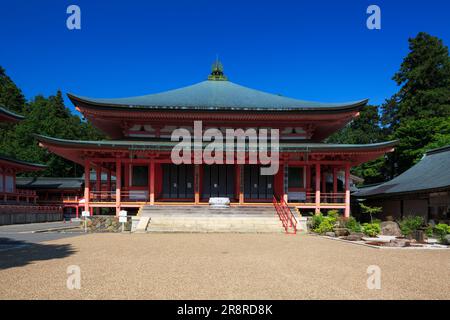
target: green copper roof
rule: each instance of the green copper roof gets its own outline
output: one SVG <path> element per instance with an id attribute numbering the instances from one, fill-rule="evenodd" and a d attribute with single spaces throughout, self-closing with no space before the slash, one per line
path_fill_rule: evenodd
<path id="1" fill-rule="evenodd" d="M 402 193 L 406 193 L 437 189 L 450 188 L 450 144 L 449 146 L 442 148 L 429 151 L 425 155 L 418 163 L 397 177 L 387 182 L 378 185 L 362 188 L 353 195 L 357 197 L 380 196 Z"/>
<path id="2" fill-rule="evenodd" d="M 23 120 L 25 117 L 21 115 L 19 115 L 11 111 L 10 111 L 4 107 L 0 105 L 0 115 L 4 115 L 8 117 L 13 118 L 17 120 Z"/>
<path id="3" fill-rule="evenodd" d="M 36 135 L 38 140 L 44 142 L 67 146 L 76 146 L 88 148 L 110 148 L 132 150 L 138 151 L 141 150 L 147 150 L 170 151 L 179 142 L 150 140 L 146 141 L 124 140 L 83 141 L 77 140 L 69 140 L 56 138 L 40 135 Z M 337 144 L 315 143 L 282 142 L 279 143 L 280 151 L 296 151 L 300 152 L 319 151 L 331 151 L 336 150 L 357 151 L 390 147 L 397 145 L 397 141 L 390 141 L 386 142 L 369 144 Z M 205 141 L 204 146 L 208 145 L 210 143 Z"/>
<path id="4" fill-rule="evenodd" d="M 28 166 L 35 167 L 40 169 L 44 169 L 48 166 L 41 164 L 33 163 L 20 160 L 7 156 L 0 154 L 0 160 L 13 163 L 15 164 Z"/>
<path id="5" fill-rule="evenodd" d="M 224 75 L 218 71 L 212 76 L 215 80 L 209 80 L 185 87 L 160 93 L 134 97 L 110 99 L 100 99 L 78 96 L 71 94 L 67 94 L 75 105 L 81 105 L 85 107 L 106 108 L 154 109 L 172 109 L 176 110 L 180 109 L 193 110 L 242 110 L 277 111 L 318 111 L 337 112 L 349 109 L 355 109 L 360 108 L 367 104 L 368 99 L 342 103 L 326 103 L 305 101 L 264 92 L 248 88 L 223 79 L 215 79 Z"/>
<path id="6" fill-rule="evenodd" d="M 71 189 L 79 190 L 81 187 L 84 181 L 82 178 L 70 178 L 64 177 L 66 178 L 55 177 L 57 178 L 49 177 L 16 177 L 16 186 L 19 188 L 30 189 L 34 190 L 43 189 L 60 189 L 64 190 Z"/>

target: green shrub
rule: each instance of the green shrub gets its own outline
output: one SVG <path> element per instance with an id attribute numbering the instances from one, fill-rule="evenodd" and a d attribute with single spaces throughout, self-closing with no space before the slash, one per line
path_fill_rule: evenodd
<path id="1" fill-rule="evenodd" d="M 336 222 L 337 218 L 338 220 L 339 215 L 339 211 L 334 209 L 332 210 L 327 211 L 327 217 L 334 218 Z"/>
<path id="2" fill-rule="evenodd" d="M 428 237 L 432 237 L 433 235 L 433 227 L 432 225 L 428 225 L 425 230 L 425 232 Z"/>
<path id="3" fill-rule="evenodd" d="M 417 230 L 424 224 L 424 220 L 422 217 L 418 216 L 413 216 L 415 217 L 410 216 L 405 218 L 401 221 L 399 222 L 400 228 L 401 231 L 404 236 L 408 236 L 412 235 L 413 232 Z"/>
<path id="4" fill-rule="evenodd" d="M 319 227 L 319 226 L 322 222 L 324 218 L 324 216 L 320 213 L 313 216 L 312 215 L 311 222 L 311 229 L 315 230 L 315 229 Z"/>
<path id="5" fill-rule="evenodd" d="M 362 230 L 361 224 L 353 217 L 349 217 L 345 225 L 345 227 L 353 232 L 361 232 Z"/>
<path id="6" fill-rule="evenodd" d="M 364 223 L 362 226 L 362 230 L 364 234 L 370 237 L 374 237 L 381 233 L 381 228 L 379 223 Z"/>
<path id="7" fill-rule="evenodd" d="M 332 222 L 330 218 L 326 217 L 325 217 L 318 227 L 314 230 L 316 232 L 322 234 L 324 233 L 333 231 L 334 224 Z"/>
<path id="8" fill-rule="evenodd" d="M 441 242 L 444 242 L 446 234 L 450 234 L 450 226 L 446 224 L 440 223 L 434 227 L 434 231 L 436 235 L 438 235 L 439 238 Z"/>

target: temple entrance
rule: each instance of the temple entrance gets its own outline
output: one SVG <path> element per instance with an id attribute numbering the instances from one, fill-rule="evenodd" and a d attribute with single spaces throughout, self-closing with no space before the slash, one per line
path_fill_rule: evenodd
<path id="1" fill-rule="evenodd" d="M 235 167 L 232 165 L 203 165 L 202 194 L 202 198 L 207 199 L 211 197 L 227 197 L 233 199 L 235 196 L 234 188 L 235 184 Z"/>
<path id="2" fill-rule="evenodd" d="M 266 176 L 260 174 L 260 165 L 244 165 L 244 198 L 247 200 L 272 200 L 273 196 L 274 189 L 273 182 L 273 175 Z"/>
<path id="3" fill-rule="evenodd" d="M 162 195 L 164 199 L 190 199 L 194 198 L 194 165 L 186 165 L 162 164 L 163 176 L 163 191 Z"/>

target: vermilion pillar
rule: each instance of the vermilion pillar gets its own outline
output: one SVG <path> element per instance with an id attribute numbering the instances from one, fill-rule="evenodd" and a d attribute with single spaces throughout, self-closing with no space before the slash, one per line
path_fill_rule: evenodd
<path id="1" fill-rule="evenodd" d="M 348 163 L 345 167 L 345 211 L 344 215 L 347 219 L 350 215 L 350 166 Z"/>
<path id="2" fill-rule="evenodd" d="M 118 216 L 121 209 L 121 182 L 122 178 L 121 177 L 121 160 L 119 159 L 117 160 L 116 161 L 116 215 Z"/>
<path id="3" fill-rule="evenodd" d="M 195 204 L 199 204 L 200 202 L 200 169 L 199 164 L 194 164 L 194 200 Z"/>
<path id="4" fill-rule="evenodd" d="M 306 202 L 308 202 L 310 201 L 309 194 L 310 190 L 311 178 L 310 166 L 305 166 L 306 176 L 306 181 L 305 185 L 306 191 Z"/>
<path id="5" fill-rule="evenodd" d="M 107 185 L 108 197 L 109 197 L 111 190 L 111 169 L 108 169 L 107 172 Z"/>
<path id="6" fill-rule="evenodd" d="M 85 206 L 84 210 L 87 211 L 89 211 L 90 186 L 90 164 L 89 160 L 85 160 L 85 185 L 84 192 Z"/>
<path id="7" fill-rule="evenodd" d="M 244 198 L 242 182 L 243 181 L 242 177 L 243 173 L 243 165 L 241 164 L 237 164 L 236 167 L 236 186 L 237 190 L 236 191 L 238 195 L 238 200 L 240 205 L 244 204 Z"/>
<path id="8" fill-rule="evenodd" d="M 318 162 L 315 166 L 316 171 L 315 178 L 315 190 L 316 188 L 315 195 L 315 212 L 316 214 L 320 213 L 320 199 L 321 195 L 320 188 L 321 187 L 320 182 L 321 175 L 320 170 L 320 165 Z"/>
<path id="9" fill-rule="evenodd" d="M 100 165 L 97 165 L 96 168 L 96 187 L 97 201 L 101 201 L 102 197 L 101 190 L 101 186 L 102 182 L 101 180 L 102 170 Z M 99 215 L 100 213 L 100 208 L 96 208 L 96 214 Z"/>
<path id="10" fill-rule="evenodd" d="M 149 183 L 150 191 L 149 189 L 150 197 L 150 205 L 154 205 L 155 199 L 155 164 L 154 160 L 151 160 L 150 165 L 150 179 Z"/>
<path id="11" fill-rule="evenodd" d="M 333 169 L 333 193 L 336 194 L 338 189 L 337 186 L 337 179 L 338 169 L 339 168 L 335 167 Z"/>

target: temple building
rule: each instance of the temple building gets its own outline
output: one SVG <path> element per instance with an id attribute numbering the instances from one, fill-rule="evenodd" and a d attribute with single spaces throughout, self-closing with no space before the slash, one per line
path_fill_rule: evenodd
<path id="1" fill-rule="evenodd" d="M 59 206 L 38 205 L 38 196 L 35 190 L 23 188 L 17 188 L 16 183 L 18 173 L 38 171 L 42 170 L 47 166 L 39 164 L 31 163 L 0 154 L 0 225 L 29 223 L 36 222 L 57 221 L 62 220 L 62 208 Z M 24 119 L 24 117 L 14 113 L 5 108 L 0 106 L 0 123 L 4 124 L 11 123 L 15 124 Z"/>
<path id="2" fill-rule="evenodd" d="M 399 220 L 407 216 L 422 216 L 426 222 L 432 220 L 439 224 L 439 222 L 446 223 L 450 223 L 450 145 L 444 147 L 428 151 L 418 163 L 400 175 L 389 181 L 380 184 L 368 186 L 359 189 L 351 195 L 360 200 L 362 200 L 369 205 L 382 207 L 383 211 L 379 218 Z"/>
<path id="3" fill-rule="evenodd" d="M 54 153 L 84 166 L 85 170 L 83 209 L 100 208 L 110 208 L 118 213 L 121 209 L 160 205 L 206 205 L 211 197 L 228 197 L 232 206 L 271 206 L 274 200 L 302 210 L 315 212 L 338 209 L 348 217 L 350 213 L 350 168 L 393 151 L 396 141 L 363 145 L 323 143 L 326 138 L 353 120 L 366 105 L 369 100 L 361 100 L 344 103 L 325 103 L 304 101 L 251 89 L 229 81 L 224 74 L 222 65 L 216 61 L 207 80 L 190 86 L 155 94 L 125 98 L 99 99 L 70 94 L 69 98 L 86 119 L 108 136 L 110 140 L 98 141 L 74 141 L 39 135 L 38 139 L 41 146 Z M 190 164 L 174 164 L 170 153 L 179 142 L 170 140 L 174 129 L 186 129 L 195 138 L 194 121 L 202 121 L 202 130 L 216 129 L 225 134 L 227 129 L 279 129 L 278 170 L 274 175 L 261 175 L 261 163 L 230 163 L 224 160 L 222 165 L 195 161 Z M 92 169 L 97 172 L 96 183 L 90 184 L 88 180 Z M 245 160 L 252 158 L 253 149 L 245 148 Z M 107 174 L 106 183 L 102 183 L 101 174 Z M 208 144 L 203 142 L 202 147 L 206 148 Z"/>
<path id="4" fill-rule="evenodd" d="M 30 190 L 18 189 L 16 187 L 16 173 L 23 172 L 38 171 L 44 169 L 45 165 L 36 164 L 27 162 L 3 155 L 0 154 L 0 204 L 3 204 L 36 203 L 36 193 Z M 0 123 L 17 123 L 25 118 L 24 117 L 14 113 L 0 106 Z"/>

